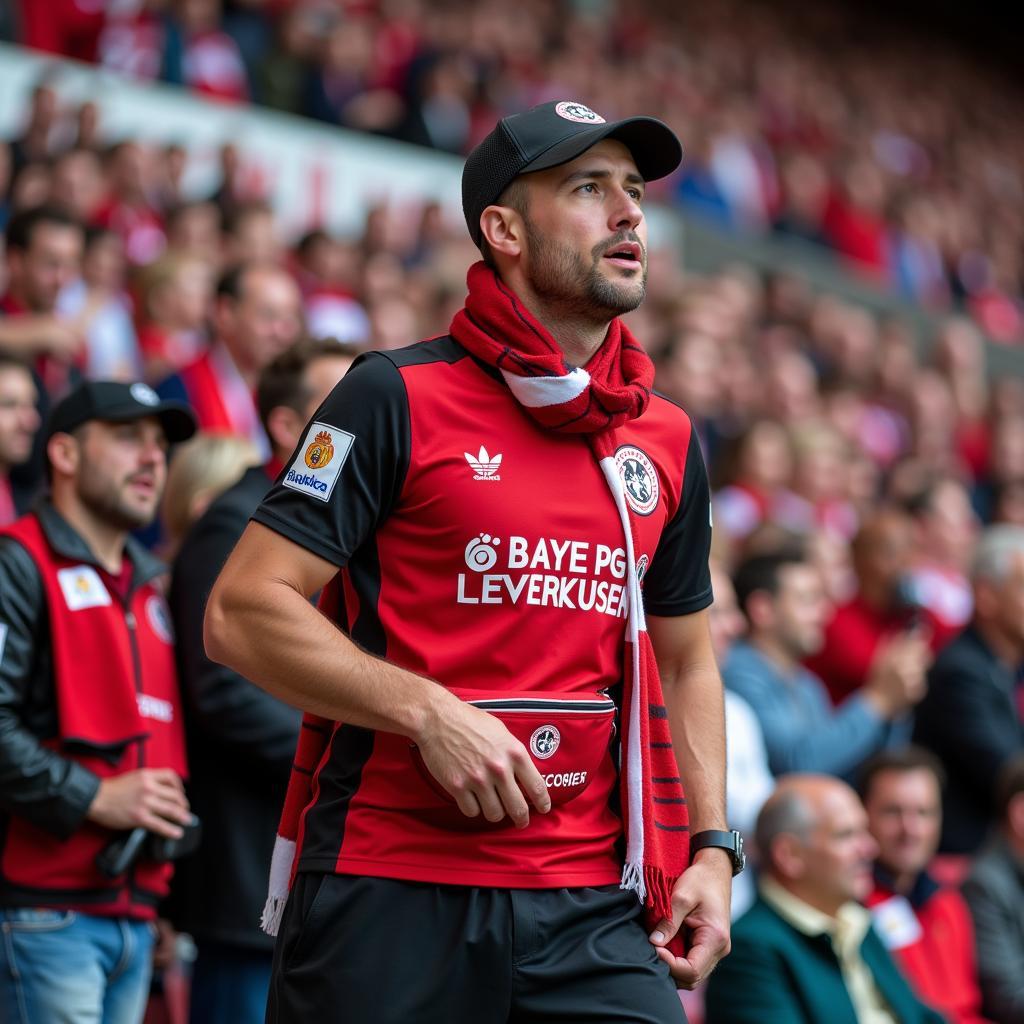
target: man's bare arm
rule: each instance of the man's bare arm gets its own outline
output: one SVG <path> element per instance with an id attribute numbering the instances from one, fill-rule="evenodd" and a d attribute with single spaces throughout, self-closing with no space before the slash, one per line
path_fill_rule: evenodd
<path id="1" fill-rule="evenodd" d="M 724 698 L 709 634 L 706 610 L 689 615 L 673 617 L 648 616 L 648 627 L 659 669 L 679 771 L 687 797 L 691 834 L 708 829 L 726 829 Z M 682 875 L 674 888 L 672 920 L 659 923 L 651 938 L 678 983 L 690 989 L 704 979 L 721 957 L 728 953 L 732 863 L 727 851 L 708 847 L 697 854 L 693 864 Z M 682 926 L 689 933 L 686 957 L 676 958 L 664 947 Z"/>
<path id="2" fill-rule="evenodd" d="M 310 603 L 308 597 L 329 583 L 338 568 L 260 524 L 250 523 L 214 585 L 207 606 L 203 635 L 207 654 L 294 706 L 335 721 L 406 736 L 417 743 L 426 766 L 469 817 L 480 813 L 493 822 L 508 814 L 519 828 L 528 824 L 529 810 L 524 793 L 540 812 L 551 806 L 545 785 L 523 745 L 496 718 L 459 700 L 441 685 L 364 652 Z"/>

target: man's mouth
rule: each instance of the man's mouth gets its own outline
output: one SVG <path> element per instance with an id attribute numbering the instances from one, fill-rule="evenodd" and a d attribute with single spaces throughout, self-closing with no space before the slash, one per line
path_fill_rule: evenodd
<path id="1" fill-rule="evenodd" d="M 636 269 L 642 267 L 643 251 L 639 243 L 633 242 L 621 242 L 610 247 L 604 254 L 604 259 L 618 266 L 630 269 Z"/>

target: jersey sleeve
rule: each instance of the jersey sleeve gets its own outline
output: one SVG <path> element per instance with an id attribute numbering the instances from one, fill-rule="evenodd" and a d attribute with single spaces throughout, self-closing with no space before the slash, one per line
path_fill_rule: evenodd
<path id="1" fill-rule="evenodd" d="M 288 463 L 252 519 L 342 568 L 390 513 L 400 497 L 410 459 L 410 428 L 407 394 L 399 371 L 386 356 L 370 352 L 359 359 L 317 411 Z"/>
<path id="2" fill-rule="evenodd" d="M 644 605 L 648 613 L 661 616 L 673 616 L 693 613 L 709 606 L 713 600 L 708 562 L 712 535 L 709 484 L 696 430 L 691 429 L 679 506 L 663 531 L 649 568 L 643 579 Z"/>

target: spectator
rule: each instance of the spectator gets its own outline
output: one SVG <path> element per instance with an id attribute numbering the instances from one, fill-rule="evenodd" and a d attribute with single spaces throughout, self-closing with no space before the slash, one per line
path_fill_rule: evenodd
<path id="1" fill-rule="evenodd" d="M 1007 765 L 1000 781 L 996 799 L 999 829 L 976 860 L 964 884 L 963 891 L 973 919 L 977 942 L 977 951 L 984 1012 L 998 1024 L 1021 1024 L 1024 1020 L 1024 875 L 1020 869 L 1024 858 L 1024 759 L 1018 757 Z"/>
<path id="2" fill-rule="evenodd" d="M 971 583 L 967 577 L 977 536 L 977 518 L 971 506 L 967 488 L 957 479 L 947 477 L 934 480 L 916 498 L 909 508 L 917 524 L 917 557 L 908 578 L 915 602 L 927 609 L 935 632 L 933 646 L 937 650 L 967 625 L 972 613 Z"/>
<path id="3" fill-rule="evenodd" d="M 102 164 L 97 154 L 92 149 L 76 148 L 65 151 L 54 161 L 51 182 L 50 204 L 64 209 L 72 218 L 82 224 L 94 223 L 105 198 Z"/>
<path id="4" fill-rule="evenodd" d="M 249 467 L 259 464 L 257 449 L 248 439 L 225 433 L 200 433 L 176 449 L 170 462 L 160 518 L 165 530 L 162 550 L 165 558 L 173 558 L 186 534 L 218 496 L 237 482 Z"/>
<path id="5" fill-rule="evenodd" d="M 1021 719 L 1017 680 L 1024 657 L 1024 527 L 998 526 L 985 531 L 978 545 L 973 566 L 974 614 L 970 625 L 940 653 L 929 675 L 929 693 L 919 708 L 914 739 L 934 752 L 942 762 L 949 780 L 945 795 L 941 850 L 951 853 L 972 853 L 981 844 L 994 820 L 993 796 L 1001 769 L 1024 749 L 1024 724 Z"/>
<path id="6" fill-rule="evenodd" d="M 268 203 L 260 200 L 248 200 L 228 205 L 224 216 L 224 264 L 229 267 L 242 263 L 256 263 L 279 264 L 282 260 L 282 245 L 278 236 L 273 209 Z"/>
<path id="7" fill-rule="evenodd" d="M 860 692 L 850 695 L 838 708 L 832 708 L 822 682 L 801 664 L 802 659 L 816 652 L 823 642 L 828 606 L 820 574 L 799 551 L 755 555 L 740 565 L 735 575 L 736 594 L 750 626 L 749 640 L 735 644 L 722 673 L 727 688 L 743 697 L 756 713 L 763 732 L 769 765 L 776 775 L 794 771 L 809 771 L 851 776 L 866 758 L 882 748 L 893 734 L 891 723 L 905 712 L 914 697 L 905 677 L 893 671 L 877 672 Z"/>
<path id="8" fill-rule="evenodd" d="M 175 562 L 170 599 L 179 645 L 179 662 L 188 708 L 189 749 L 193 772 L 188 791 L 195 810 L 207 825 L 203 847 L 183 867 L 177 888 L 180 901 L 180 926 L 195 937 L 199 950 L 193 978 L 192 1024 L 257 1024 L 264 1019 L 274 941 L 258 928 L 277 824 L 299 731 L 300 714 L 225 667 L 210 661 L 203 650 L 202 625 L 207 595 L 225 559 L 244 530 L 249 519 L 303 435 L 304 427 L 352 362 L 352 353 L 333 341 L 303 341 L 283 353 L 261 374 L 259 392 L 260 417 L 272 442 L 272 457 L 265 465 L 247 469 L 240 481 L 217 498 L 188 534 Z"/>
<path id="9" fill-rule="evenodd" d="M 727 779 L 727 818 L 730 825 L 744 834 L 745 841 L 752 842 L 757 813 L 774 788 L 774 780 L 769 768 L 760 726 L 754 712 L 747 702 L 735 692 L 726 689 L 724 693 L 726 721 Z M 724 664 L 734 643 L 745 630 L 746 624 L 737 602 L 732 582 L 719 564 L 713 558 L 710 564 L 712 587 L 715 599 L 709 613 L 709 626 L 718 665 Z M 734 877 L 732 892 L 732 915 L 734 919 L 744 912 L 754 900 L 755 893 L 752 875 L 748 871 Z"/>
<path id="10" fill-rule="evenodd" d="M 106 228 L 92 227 L 86 230 L 82 266 L 82 277 L 62 290 L 58 303 L 58 311 L 80 324 L 85 333 L 86 348 L 83 372 L 90 379 L 136 380 L 140 377 L 142 367 L 132 314 L 132 304 L 126 289 L 126 263 L 122 241 L 117 234 Z"/>
<path id="11" fill-rule="evenodd" d="M 31 494 L 18 481 L 11 479 L 11 469 L 26 462 L 31 453 L 35 436 L 40 424 L 37 408 L 36 388 L 31 374 L 25 364 L 13 357 L 0 353 L 0 528 L 7 526 L 27 510 Z"/>
<path id="12" fill-rule="evenodd" d="M 144 377 L 150 381 L 158 381 L 196 361 L 208 346 L 207 327 L 213 304 L 215 283 L 210 265 L 197 257 L 168 254 L 145 268 L 140 277 L 143 314 L 139 337 L 139 345 L 144 363 Z"/>
<path id="13" fill-rule="evenodd" d="M 711 977 L 708 989 L 707 1024 L 821 1024 L 942 1024 L 943 1017 L 917 1000 L 871 925 L 870 914 L 860 904 L 871 889 L 871 860 L 877 848 L 867 829 L 865 813 L 853 790 L 838 780 L 822 776 L 798 775 L 782 780 L 757 819 L 757 845 L 763 858 L 759 900 L 733 927 L 732 950 Z"/>
<path id="14" fill-rule="evenodd" d="M 875 930 L 906 976 L 918 997 L 940 1012 L 953 1024 L 983 1024 L 972 924 L 966 904 L 957 890 L 939 884 L 927 871 L 937 850 L 941 826 L 941 793 L 945 775 L 935 756 L 917 747 L 876 755 L 865 767 L 860 780 L 861 795 L 868 817 L 868 826 L 879 848 L 874 867 L 875 886 L 866 903 L 872 912 Z"/>
<path id="15" fill-rule="evenodd" d="M 164 481 L 167 443 L 190 437 L 195 423 L 185 407 L 161 402 L 146 385 L 98 382 L 82 384 L 53 409 L 46 444 L 52 498 L 5 530 L 0 542 L 0 624 L 5 638 L 0 673 L 0 799 L 3 815 L 0 909 L 5 940 L 0 949 L 0 1016 L 6 1020 L 54 1021 L 75 1014 L 81 1019 L 139 1021 L 147 994 L 156 904 L 166 892 L 172 867 L 154 849 L 154 839 L 179 840 L 192 818 L 184 795 L 185 751 L 169 615 L 156 582 L 164 568 L 129 538 L 129 532 L 153 519 Z M 145 842 L 133 864 L 101 868 L 100 863 L 136 829 Z"/>
<path id="16" fill-rule="evenodd" d="M 127 140 L 111 146 L 104 156 L 104 169 L 109 183 L 109 195 L 96 216 L 96 222 L 116 232 L 122 239 L 126 256 L 132 265 L 143 265 L 151 262 L 161 254 L 166 244 L 162 218 L 152 203 L 150 195 L 150 152 L 138 142 Z"/>
<path id="17" fill-rule="evenodd" d="M 54 316 L 60 291 L 79 276 L 81 262 L 83 239 L 81 227 L 63 211 L 50 207 L 38 207 L 16 214 L 8 223 L 5 235 L 7 266 L 7 291 L 0 300 L 0 313 L 11 319 L 31 318 L 24 325 L 10 324 L 7 332 L 0 335 L 0 347 L 31 357 L 40 357 L 43 376 L 56 383 L 59 369 L 66 371 L 67 366 L 82 353 L 82 336 L 73 326 L 60 324 Z"/>
<path id="18" fill-rule="evenodd" d="M 218 285 L 214 317 L 215 339 L 209 350 L 178 373 L 167 378 L 157 389 L 163 396 L 187 401 L 195 410 L 201 430 L 232 432 L 251 439 L 264 459 L 269 452 L 269 443 L 259 420 L 253 393 L 263 369 L 298 339 L 301 329 L 301 307 L 298 289 L 290 275 L 274 266 L 258 264 L 244 264 L 226 272 Z"/>
<path id="19" fill-rule="evenodd" d="M 923 694 L 923 679 L 929 663 L 925 628 L 914 628 L 918 610 L 909 605 L 902 586 L 910 566 L 913 552 L 911 523 L 907 516 L 894 510 L 883 509 L 861 527 L 852 544 L 853 565 L 857 580 L 857 592 L 849 602 L 836 610 L 826 628 L 824 644 L 817 653 L 805 659 L 808 668 L 823 680 L 834 702 L 838 703 L 864 686 L 873 673 L 893 671 L 903 677 L 907 700 L 904 711 L 913 706 Z"/>

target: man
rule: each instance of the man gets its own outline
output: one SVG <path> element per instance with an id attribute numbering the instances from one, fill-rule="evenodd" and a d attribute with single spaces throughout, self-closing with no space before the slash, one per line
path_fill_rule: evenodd
<path id="1" fill-rule="evenodd" d="M 334 341 L 299 342 L 268 366 L 261 377 L 258 397 L 261 419 L 273 446 L 269 463 L 247 470 L 240 481 L 217 499 L 187 535 L 175 562 L 170 594 L 183 690 L 188 704 L 187 728 L 192 779 L 187 789 L 193 808 L 204 824 L 205 840 L 196 855 L 181 865 L 175 879 L 176 895 L 182 900 L 177 925 L 195 938 L 199 950 L 192 981 L 191 1020 L 195 1024 L 263 1022 L 274 941 L 258 929 L 277 822 L 299 731 L 300 713 L 231 671 L 206 659 L 201 636 L 206 597 L 221 566 L 302 435 L 304 427 L 351 364 L 354 355 Z"/>
<path id="2" fill-rule="evenodd" d="M 188 402 L 195 412 L 201 430 L 230 432 L 251 439 L 266 459 L 270 455 L 269 442 L 261 424 L 253 395 L 261 372 L 271 361 L 297 341 L 302 327 L 300 293 L 290 274 L 274 266 L 263 264 L 243 264 L 226 272 L 219 282 L 214 316 L 215 340 L 208 352 L 176 374 L 166 379 L 156 390 L 162 397 Z"/>
<path id="3" fill-rule="evenodd" d="M 806 660 L 807 667 L 823 680 L 835 704 L 864 686 L 880 659 L 894 659 L 907 674 L 916 674 L 922 680 L 930 662 L 928 640 L 931 621 L 928 612 L 910 604 L 902 586 L 910 568 L 913 551 L 912 522 L 903 512 L 884 508 L 865 523 L 854 538 L 852 546 L 853 563 L 857 581 L 857 592 L 849 602 L 836 610 L 826 628 L 824 643 L 817 653 Z M 919 691 L 912 705 L 923 695 Z"/>
<path id="4" fill-rule="evenodd" d="M 60 398 L 80 376 L 79 365 L 84 358 L 85 333 L 81 326 L 56 315 L 58 298 L 63 288 L 78 277 L 82 258 L 83 236 L 81 226 L 60 209 L 44 206 L 26 210 L 12 217 L 5 231 L 8 284 L 7 292 L 0 300 L 0 350 L 31 361 L 37 392 L 37 411 L 41 420 L 45 420 L 52 402 Z M 41 444 L 37 442 L 28 461 L 21 466 L 15 476 L 21 486 L 32 491 L 42 481 L 45 459 Z"/>
<path id="5" fill-rule="evenodd" d="M 910 501 L 909 510 L 914 517 L 918 536 L 918 554 L 908 580 L 915 600 L 928 610 L 936 633 L 933 646 L 937 651 L 966 626 L 972 614 L 971 586 L 967 575 L 973 556 L 978 533 L 978 519 L 971 505 L 969 491 L 959 479 L 941 476 L 927 485 Z"/>
<path id="6" fill-rule="evenodd" d="M 732 951 L 709 981 L 707 1004 L 707 1024 L 942 1024 L 944 1018 L 916 999 L 871 926 L 870 914 L 860 903 L 871 890 L 871 863 L 876 847 L 867 829 L 864 811 L 854 792 L 843 782 L 826 776 L 796 774 L 783 779 L 760 813 L 756 831 L 762 869 L 759 901 L 734 925 Z"/>
<path id="7" fill-rule="evenodd" d="M 946 770 L 948 784 L 945 793 L 941 850 L 950 853 L 974 853 L 997 818 L 992 801 L 1000 771 L 1010 760 L 1024 751 L 1024 733 L 1017 680 L 1024 657 L 1024 527 L 999 526 L 988 529 L 979 542 L 972 571 L 974 612 L 971 624 L 940 653 L 929 675 L 929 693 L 918 709 L 914 740 L 934 752 Z"/>
<path id="8" fill-rule="evenodd" d="M 822 682 L 800 662 L 821 650 L 829 607 L 819 571 L 797 549 L 750 557 L 737 570 L 735 580 L 737 597 L 750 625 L 748 641 L 736 643 L 722 671 L 727 687 L 745 699 L 754 710 L 762 727 L 770 768 L 776 775 L 794 771 L 814 771 L 849 777 L 866 758 L 890 741 L 893 721 L 902 716 L 920 694 L 921 675 L 892 658 L 880 659 L 862 689 L 848 697 L 837 709 L 832 707 Z"/>
<path id="9" fill-rule="evenodd" d="M 998 785 L 996 798 L 1000 828 L 976 860 L 962 890 L 973 918 L 977 944 L 978 966 L 985 1014 L 1000 1024 L 1017 1024 L 1024 1019 L 1024 867 L 1024 758 L 1018 757 L 1008 764 Z"/>
<path id="10" fill-rule="evenodd" d="M 953 1024 L 984 1024 L 977 973 L 973 929 L 967 907 L 957 890 L 938 884 L 926 870 L 938 848 L 941 819 L 942 768 L 931 753 L 912 747 L 877 755 L 863 769 L 860 786 L 870 831 L 878 847 L 874 870 L 875 886 L 866 903 L 871 910 L 875 929 L 920 998 L 943 1014 Z"/>
<path id="11" fill-rule="evenodd" d="M 730 875 L 741 858 L 725 825 L 722 695 L 707 629 L 709 521 L 707 481 L 688 416 L 650 391 L 654 367 L 618 318 L 644 298 L 646 260 L 645 183 L 676 168 L 681 147 L 669 128 L 647 117 L 609 123 L 582 104 L 561 101 L 505 118 L 467 159 L 462 188 L 467 225 L 485 260 L 469 271 L 469 295 L 447 338 L 362 358 L 326 402 L 220 575 L 206 610 L 206 651 L 279 696 L 315 714 L 321 744 L 300 739 L 299 768 L 317 770 L 315 787 L 298 771 L 289 786 L 267 919 L 274 926 L 302 813 L 296 880 L 281 923 L 267 1017 L 272 1020 L 545 1022 L 570 1013 L 612 1021 L 679 1021 L 682 1013 L 671 978 L 686 986 L 701 980 L 727 948 Z M 622 780 L 608 748 L 616 699 L 621 701 Z M 307 596 L 325 587 L 321 606 L 337 624 L 310 607 Z M 644 623 L 637 579 L 642 573 L 647 613 Z M 684 839 L 694 832 L 692 865 Z"/>
<path id="12" fill-rule="evenodd" d="M 156 906 L 168 889 L 167 843 L 182 839 L 191 817 L 183 791 L 184 747 L 169 616 L 156 582 L 164 568 L 128 537 L 153 518 L 166 475 L 166 444 L 190 437 L 195 424 L 185 408 L 161 402 L 146 385 L 94 381 L 80 386 L 55 407 L 47 430 L 46 447 L 52 498 L 0 534 L 0 806 L 4 816 L 0 846 L 0 915 L 5 941 L 0 947 L 0 1018 L 11 1021 L 138 1024 L 146 1002 Z"/>
<path id="13" fill-rule="evenodd" d="M 27 509 L 30 492 L 17 481 L 11 480 L 11 469 L 28 461 L 40 423 L 37 407 L 37 390 L 30 371 L 19 359 L 0 353 L 0 527 L 7 526 Z"/>
<path id="14" fill-rule="evenodd" d="M 30 358 L 38 358 L 45 385 L 52 388 L 65 383 L 69 367 L 81 354 L 84 337 L 73 325 L 61 323 L 55 316 L 58 298 L 63 288 L 78 277 L 82 260 L 83 234 L 81 226 L 60 208 L 42 206 L 23 211 L 12 217 L 5 230 L 8 287 L 0 302 L 0 348 Z"/>

